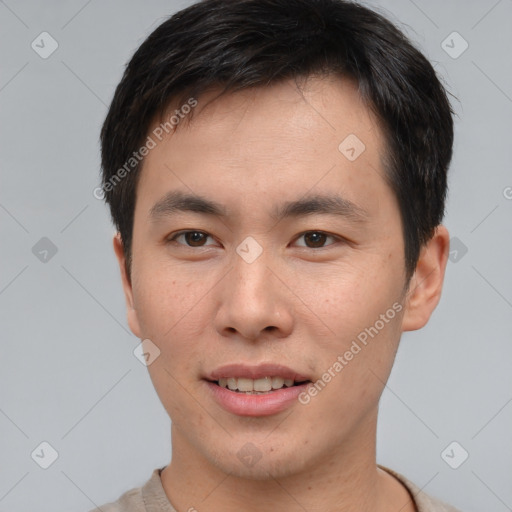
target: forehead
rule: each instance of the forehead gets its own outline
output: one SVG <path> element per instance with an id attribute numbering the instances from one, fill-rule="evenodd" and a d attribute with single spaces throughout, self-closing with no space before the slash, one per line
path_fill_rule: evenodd
<path id="1" fill-rule="evenodd" d="M 373 203 L 386 186 L 381 156 L 385 150 L 384 138 L 376 118 L 360 97 L 357 86 L 352 80 L 332 76 L 320 78 L 309 78 L 299 89 L 292 79 L 271 86 L 248 89 L 220 96 L 217 90 L 199 97 L 190 120 L 183 119 L 175 131 L 163 136 L 145 158 L 138 192 L 156 199 L 172 188 L 204 195 L 215 191 L 215 197 L 222 202 L 238 197 L 246 203 L 252 197 L 272 197 L 272 206 L 276 204 L 276 196 L 287 196 L 292 200 L 309 190 L 329 192 L 342 191 L 348 200 L 359 195 L 358 201 Z M 158 124 L 156 120 L 149 130 L 150 136 Z"/>
<path id="2" fill-rule="evenodd" d="M 187 134 L 200 135 L 202 144 L 210 143 L 220 152 L 228 147 L 240 146 L 240 156 L 245 151 L 250 152 L 252 148 L 259 149 L 254 143 L 268 141 L 292 143 L 295 139 L 297 147 L 306 141 L 319 149 L 330 149 L 348 135 L 358 135 L 361 140 L 376 149 L 377 139 L 381 138 L 379 123 L 360 95 L 357 83 L 351 78 L 332 74 L 324 77 L 311 77 L 301 80 L 300 85 L 290 79 L 265 87 L 250 88 L 221 94 L 215 89 L 199 97 L 198 104 L 189 115 L 182 115 L 183 122 L 174 116 L 173 121 L 178 123 L 175 132 L 164 136 L 163 144 L 177 138 L 182 144 Z M 175 105 L 167 115 L 167 119 L 185 106 Z M 241 144 L 252 140 L 253 145 Z M 283 145 L 280 149 L 284 152 L 288 146 Z M 230 132 L 230 140 L 223 137 Z M 302 145 L 306 153 L 309 148 Z M 152 126 L 158 126 L 157 120 Z"/>

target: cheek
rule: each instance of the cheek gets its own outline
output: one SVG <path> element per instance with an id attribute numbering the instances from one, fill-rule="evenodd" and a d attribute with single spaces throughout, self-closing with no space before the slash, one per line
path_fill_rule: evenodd
<path id="1" fill-rule="evenodd" d="M 149 272 L 140 273 L 134 284 L 134 300 L 143 336 L 156 344 L 160 351 L 160 355 L 148 368 L 156 390 L 167 410 L 179 415 L 185 403 L 184 395 L 197 392 L 189 387 L 197 385 L 198 369 L 198 362 L 204 359 L 204 348 L 200 343 L 208 338 L 207 330 L 212 313 L 208 309 L 207 291 L 212 287 L 213 283 L 197 279 L 197 272 L 194 280 L 177 267 L 158 270 L 157 266 L 148 265 Z"/>
<path id="2" fill-rule="evenodd" d="M 149 373 L 155 390 L 164 408 L 171 419 L 174 425 L 185 430 L 190 429 L 192 424 L 196 430 L 204 422 L 206 413 L 204 407 L 208 404 L 202 404 L 201 396 L 198 389 L 194 389 L 189 382 L 185 380 L 186 375 L 187 369 L 182 367 L 174 367 L 169 364 L 170 359 L 165 356 L 172 354 L 172 349 L 170 352 L 160 357 L 148 367 Z"/>
<path id="3" fill-rule="evenodd" d="M 375 325 L 375 321 L 364 330 L 346 332 L 327 349 L 322 350 L 322 364 L 318 366 L 319 372 L 318 380 L 314 384 L 314 389 L 320 391 L 309 391 L 310 396 L 303 396 L 304 410 L 304 424 L 312 426 L 315 437 L 321 445 L 323 439 L 337 439 L 341 442 L 350 435 L 356 435 L 360 428 L 364 428 L 369 418 L 376 414 L 379 401 L 393 364 L 400 334 L 400 319 L 397 315 L 379 331 L 369 330 Z M 366 337 L 360 336 L 361 332 Z M 359 340 L 364 338 L 364 343 Z"/>
<path id="4" fill-rule="evenodd" d="M 300 308 L 309 319 L 303 319 L 303 325 L 314 324 L 326 335 L 319 338 L 329 344 L 338 339 L 340 349 L 347 341 L 366 328 L 371 326 L 397 302 L 401 300 L 403 281 L 401 259 L 394 258 L 390 261 L 387 253 L 385 256 L 368 254 L 355 257 L 346 263 L 337 264 L 316 273 L 310 271 L 303 273 L 304 277 L 294 283 L 294 290 L 308 308 Z M 390 313 L 396 317 L 396 309 Z M 386 324 L 386 331 L 390 330 Z"/>
<path id="5" fill-rule="evenodd" d="M 140 264 L 138 272 L 134 272 L 135 276 L 133 287 L 134 301 L 141 327 L 147 338 L 158 340 L 165 340 L 177 337 L 177 332 L 183 332 L 184 326 L 186 326 L 185 332 L 190 336 L 196 335 L 196 330 L 202 328 L 197 316 L 206 307 L 205 293 L 215 284 L 213 279 L 201 278 L 197 276 L 212 274 L 194 269 L 194 273 L 190 272 L 190 266 L 186 266 L 177 264 L 171 265 L 154 260 Z M 190 322 L 195 316 L 196 322 Z"/>
<path id="6" fill-rule="evenodd" d="M 317 369 L 320 379 L 318 394 L 311 398 L 312 403 L 316 400 L 319 407 L 333 410 L 332 417 L 334 424 L 342 422 L 347 410 L 359 411 L 358 416 L 368 411 L 376 404 L 391 370 L 401 334 L 401 319 L 403 315 L 403 307 L 401 303 L 403 282 L 402 269 L 398 264 L 384 265 L 387 255 L 372 265 L 363 264 L 359 267 L 355 265 L 330 271 L 330 278 L 323 281 L 321 291 L 309 292 L 305 301 L 321 321 L 303 323 L 309 330 L 308 336 L 316 342 Z M 304 284 L 303 293 L 307 291 L 309 282 Z M 318 336 L 318 331 L 325 332 L 326 336 Z M 333 280 L 332 275 L 340 276 Z"/>

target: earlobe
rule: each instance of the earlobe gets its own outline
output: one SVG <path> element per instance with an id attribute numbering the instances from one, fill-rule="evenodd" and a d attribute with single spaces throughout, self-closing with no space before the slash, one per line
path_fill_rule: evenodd
<path id="1" fill-rule="evenodd" d="M 137 313 L 134 302 L 132 284 L 130 277 L 127 272 L 126 264 L 126 260 L 124 252 L 124 248 L 120 233 L 117 233 L 113 238 L 113 245 L 120 269 L 122 284 L 124 292 L 127 311 L 127 318 L 128 324 L 132 332 L 139 338 L 141 338 L 141 332 Z"/>
<path id="2" fill-rule="evenodd" d="M 443 225 L 439 225 L 431 239 L 422 247 L 414 274 L 411 279 L 405 301 L 405 311 L 402 323 L 402 331 L 410 331 L 420 329 L 426 324 L 440 299 L 449 252 L 449 233 Z"/>

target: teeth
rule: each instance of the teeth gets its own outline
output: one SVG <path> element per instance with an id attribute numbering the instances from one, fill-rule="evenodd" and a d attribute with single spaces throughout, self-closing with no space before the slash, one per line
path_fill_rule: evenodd
<path id="1" fill-rule="evenodd" d="M 250 393 L 255 392 L 266 392 L 283 388 L 284 387 L 292 387 L 295 382 L 291 379 L 287 379 L 278 376 L 268 377 L 258 378 L 260 379 L 240 378 L 236 378 L 232 377 L 228 378 L 220 378 L 218 382 L 219 386 L 235 391 Z"/>
<path id="2" fill-rule="evenodd" d="M 270 391 L 272 388 L 272 378 L 270 377 L 265 377 L 263 378 L 255 379 L 253 382 L 253 387 L 254 391 Z"/>
<path id="3" fill-rule="evenodd" d="M 238 390 L 244 392 L 249 392 L 254 390 L 253 383 L 255 382 L 251 379 L 245 378 L 238 378 Z"/>
<path id="4" fill-rule="evenodd" d="M 272 388 L 275 389 L 279 389 L 283 387 L 284 383 L 284 378 L 280 377 L 272 377 Z"/>

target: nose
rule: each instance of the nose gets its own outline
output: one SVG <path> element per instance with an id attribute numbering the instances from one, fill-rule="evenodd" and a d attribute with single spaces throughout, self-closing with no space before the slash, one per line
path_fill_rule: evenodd
<path id="1" fill-rule="evenodd" d="M 235 253 L 233 260 L 233 268 L 220 284 L 220 304 L 215 317 L 215 330 L 224 337 L 241 338 L 253 341 L 260 339 L 281 338 L 289 336 L 293 328 L 293 296 L 284 283 L 286 279 L 276 271 L 277 265 L 272 263 L 270 255 L 264 251 L 260 257 L 249 263 Z"/>

